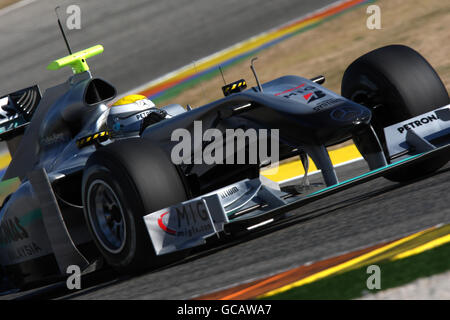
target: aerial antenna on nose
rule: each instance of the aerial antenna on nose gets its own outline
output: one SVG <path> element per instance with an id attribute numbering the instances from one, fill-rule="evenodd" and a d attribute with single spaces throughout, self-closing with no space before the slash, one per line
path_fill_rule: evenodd
<path id="1" fill-rule="evenodd" d="M 66 35 L 61 22 L 58 11 L 60 8 L 58 5 L 55 9 L 55 12 L 57 17 L 57 21 L 61 32 L 68 50 L 70 56 L 71 55 L 73 54 L 69 43 L 67 39 Z"/>
<path id="2" fill-rule="evenodd" d="M 256 71 L 254 67 L 254 63 L 258 58 L 256 57 L 251 60 L 251 69 L 253 73 L 255 78 L 260 92 L 263 92 L 263 90 L 258 78 Z"/>
<path id="3" fill-rule="evenodd" d="M 224 75 L 223 70 L 221 65 L 219 65 L 219 69 L 222 76 L 222 78 L 225 86 L 226 85 L 227 85 Z"/>

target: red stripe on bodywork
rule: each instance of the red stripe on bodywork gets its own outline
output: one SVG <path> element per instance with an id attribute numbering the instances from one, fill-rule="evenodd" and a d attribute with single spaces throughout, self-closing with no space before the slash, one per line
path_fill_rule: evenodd
<path id="1" fill-rule="evenodd" d="M 305 84 L 301 84 L 300 86 L 290 89 L 284 91 L 280 93 L 275 94 L 275 96 L 281 95 L 282 94 L 287 93 L 294 90 L 302 87 L 306 85 Z"/>

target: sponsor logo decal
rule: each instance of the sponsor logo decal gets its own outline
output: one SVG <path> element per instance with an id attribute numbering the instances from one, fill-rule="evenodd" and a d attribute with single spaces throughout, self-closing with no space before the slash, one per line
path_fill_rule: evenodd
<path id="1" fill-rule="evenodd" d="M 398 128 L 397 129 L 399 133 L 404 133 L 409 130 L 414 129 L 417 127 L 424 125 L 426 125 L 434 121 L 438 120 L 438 118 L 434 113 L 433 115 L 427 116 L 420 119 L 406 124 Z"/>
<path id="2" fill-rule="evenodd" d="M 164 216 L 165 216 L 170 212 L 168 211 L 164 213 L 159 217 L 158 222 L 159 227 L 167 233 L 172 235 L 176 235 L 177 232 L 175 230 L 171 229 L 164 224 L 163 220 Z"/>
<path id="3" fill-rule="evenodd" d="M 8 256 L 11 261 L 15 261 L 24 258 L 33 256 L 41 252 L 42 250 L 35 242 L 31 242 L 31 243 L 21 246 L 12 250 L 8 250 Z"/>
<path id="4" fill-rule="evenodd" d="M 34 242 L 29 240 L 29 234 L 22 223 L 16 216 L 12 218 L 3 220 L 0 226 L 0 247 L 6 247 L 6 252 L 8 257 L 11 262 L 14 262 L 21 259 L 33 256 L 40 253 L 43 249 Z M 20 242 L 25 240 L 25 244 L 20 243 L 18 247 L 15 244 Z"/>
<path id="5" fill-rule="evenodd" d="M 308 104 L 312 102 L 322 98 L 326 96 L 324 92 L 323 94 L 323 91 L 317 90 L 312 93 L 311 93 L 304 95 L 304 99 L 306 100 Z"/>
<path id="6" fill-rule="evenodd" d="M 232 195 L 238 192 L 239 192 L 239 188 L 235 186 L 222 192 L 220 194 L 221 199 L 224 199 L 231 196 Z"/>
<path id="7" fill-rule="evenodd" d="M 308 101 L 311 97 L 313 94 L 314 93 L 311 93 L 307 94 L 303 96 L 306 101 Z"/>
<path id="8" fill-rule="evenodd" d="M 313 86 L 304 86 L 307 84 L 301 84 L 300 86 L 286 90 L 282 92 L 274 94 L 276 95 L 274 96 L 278 96 L 282 95 L 284 98 L 288 98 L 299 95 L 302 95 L 304 99 L 308 104 L 312 102 L 320 99 L 326 96 L 326 94 L 322 91 Z"/>
<path id="9" fill-rule="evenodd" d="M 180 206 L 172 209 L 172 211 L 167 211 L 161 214 L 158 220 L 158 226 L 166 233 L 173 236 L 188 237 L 205 232 L 211 231 L 211 226 L 209 216 L 206 208 L 203 202 L 199 201 Z M 174 219 L 170 218 L 175 215 Z"/>
<path id="10" fill-rule="evenodd" d="M 142 120 L 148 115 L 152 112 L 148 110 L 148 111 L 143 112 L 137 115 L 136 116 L 136 120 Z"/>
<path id="11" fill-rule="evenodd" d="M 29 238 L 29 235 L 25 228 L 21 225 L 20 220 L 16 217 L 4 220 L 0 226 L 0 245 L 5 245 L 23 240 Z"/>
<path id="12" fill-rule="evenodd" d="M 331 106 L 336 105 L 342 102 L 343 101 L 339 99 L 331 98 L 332 99 L 328 99 L 316 105 L 313 109 L 318 112 L 323 110 L 324 109 Z"/>

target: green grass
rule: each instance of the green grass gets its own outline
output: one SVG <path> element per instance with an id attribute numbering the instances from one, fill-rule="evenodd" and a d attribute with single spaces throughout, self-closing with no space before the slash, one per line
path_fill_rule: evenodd
<path id="1" fill-rule="evenodd" d="M 14 178 L 0 183 L 0 206 L 1 206 L 5 198 L 10 194 L 14 192 L 18 188 L 20 184 L 20 180 L 18 178 Z"/>
<path id="2" fill-rule="evenodd" d="M 368 290 L 366 286 L 366 282 L 370 274 L 367 274 L 367 266 L 325 278 L 309 284 L 301 286 L 273 296 L 264 299 L 269 300 L 342 300 L 358 298 L 367 293 L 375 293 L 380 290 Z M 444 272 L 450 269 L 450 243 L 438 247 L 424 252 L 420 254 L 403 259 L 394 261 L 384 261 L 377 264 L 381 268 L 381 291 L 409 283 L 419 278 L 426 277 Z"/>

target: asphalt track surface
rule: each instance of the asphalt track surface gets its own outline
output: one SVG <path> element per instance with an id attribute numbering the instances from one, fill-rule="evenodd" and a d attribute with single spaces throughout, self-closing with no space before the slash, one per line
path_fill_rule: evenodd
<path id="1" fill-rule="evenodd" d="M 31 4 L 0 16 L 0 96 L 38 83 L 44 89 L 66 80 L 71 73 L 70 69 L 63 71 L 47 71 L 46 66 L 52 61 L 68 54 L 57 24 L 54 9 L 59 4 L 63 24 L 69 16 L 65 13 L 68 5 L 77 3 L 81 10 L 81 30 L 71 30 L 67 33 L 74 52 L 98 44 L 104 45 L 105 53 L 88 61 L 94 75 L 108 80 L 118 88 L 119 93 L 123 93 L 165 74 L 248 38 L 330 4 L 333 0 L 279 0 L 275 1 L 259 0 L 126 0 L 81 0 L 76 2 L 68 0 L 37 0 Z"/>
<path id="2" fill-rule="evenodd" d="M 83 280 L 84 290 L 75 294 L 62 290 L 64 283 L 37 291 L 2 298 L 62 297 L 80 299 L 187 299 L 236 284 L 249 281 L 310 262 L 396 238 L 437 224 L 450 222 L 450 209 L 447 204 L 450 185 L 450 165 L 437 173 L 414 183 L 402 184 L 394 183 L 381 178 L 305 206 L 290 213 L 293 218 L 286 223 L 190 258 L 176 265 L 130 278 L 119 278 L 108 272 L 91 275 Z M 301 5 L 296 0 L 262 1 L 253 0 L 239 1 L 203 0 L 189 1 L 97 1 L 80 1 L 83 12 L 83 30 L 69 32 L 70 40 L 75 50 L 99 43 L 105 44 L 106 51 L 102 58 L 94 58 L 90 64 L 95 74 L 111 81 L 123 92 L 195 60 L 320 7 L 331 1 L 302 1 Z M 3 79 L 0 91 L 4 93 L 38 82 L 44 88 L 65 79 L 69 73 L 44 71 L 44 67 L 53 59 L 65 55 L 64 46 L 54 22 L 53 8 L 58 4 L 64 7 L 69 1 L 58 2 L 42 0 L 0 18 L 1 35 L 0 40 L 0 78 Z M 341 180 L 355 175 L 365 167 L 364 162 L 358 162 L 338 169 Z M 305 215 L 314 216 L 314 219 L 304 219 Z"/>
<path id="3" fill-rule="evenodd" d="M 51 287 L 8 297 L 21 299 L 38 298 L 98 299 L 189 299 L 235 285 L 265 277 L 298 266 L 398 238 L 443 223 L 450 223 L 450 209 L 448 205 L 448 191 L 450 187 L 450 164 L 435 173 L 420 180 L 404 184 L 391 182 L 383 178 L 379 178 L 291 211 L 285 223 L 268 228 L 213 249 L 197 253 L 179 263 L 159 270 L 128 278 L 121 278 L 105 270 L 82 279 L 83 290 L 73 293 L 66 290 L 64 282 Z M 337 169 L 341 181 L 367 170 L 364 160 Z"/>

